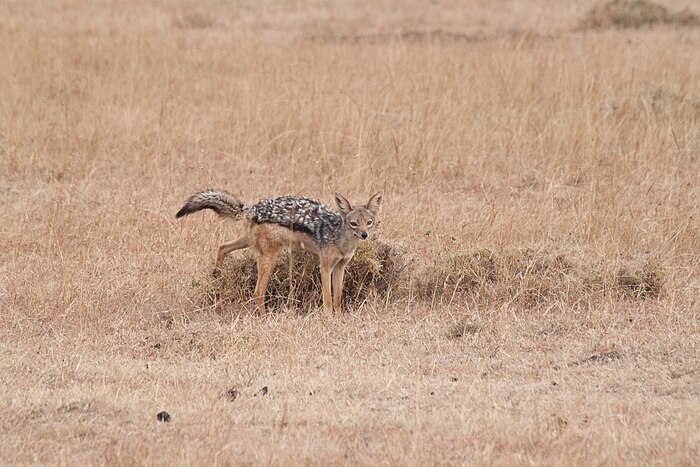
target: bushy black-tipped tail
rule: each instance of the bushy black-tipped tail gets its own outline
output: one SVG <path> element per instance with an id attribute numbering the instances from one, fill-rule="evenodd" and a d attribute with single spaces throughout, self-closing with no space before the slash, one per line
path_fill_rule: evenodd
<path id="1" fill-rule="evenodd" d="M 210 209 L 222 216 L 236 218 L 242 217 L 244 204 L 233 195 L 223 190 L 206 190 L 195 194 L 190 197 L 182 208 L 176 213 L 176 219 L 198 211 L 206 209 Z"/>

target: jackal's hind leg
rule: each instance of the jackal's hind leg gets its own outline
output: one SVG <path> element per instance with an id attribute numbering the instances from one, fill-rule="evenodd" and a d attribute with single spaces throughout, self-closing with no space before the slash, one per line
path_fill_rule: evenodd
<path id="1" fill-rule="evenodd" d="M 254 297 L 261 313 L 265 313 L 265 293 L 272 273 L 275 267 L 278 251 L 269 251 L 260 255 L 257 260 L 257 279 L 254 293 Z"/>
<path id="2" fill-rule="evenodd" d="M 225 257 L 227 255 L 233 251 L 246 248 L 250 246 L 249 241 L 247 236 L 243 236 L 233 241 L 222 244 L 219 248 L 215 265 L 214 272 L 215 275 L 220 273 L 222 264 Z"/>

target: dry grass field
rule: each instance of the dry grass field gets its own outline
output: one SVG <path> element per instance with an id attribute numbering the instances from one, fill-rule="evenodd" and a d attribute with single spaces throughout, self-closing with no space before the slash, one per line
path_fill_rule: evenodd
<path id="1" fill-rule="evenodd" d="M 4 0 L 0 10 L 0 464 L 115 465 L 449 465 L 472 464 L 601 465 L 699 465 L 700 456 L 700 29 L 692 18 L 700 13 L 697 1 L 661 1 L 669 10 L 663 20 L 631 27 L 600 19 L 599 1 L 380 1 Z M 279 194 L 302 194 L 330 202 L 336 189 L 358 200 L 381 188 L 386 198 L 376 238 L 400 252 L 405 264 L 390 291 L 368 295 L 339 317 L 282 305 L 260 317 L 246 299 L 222 300 L 202 290 L 216 286 L 210 274 L 218 243 L 234 237 L 239 227 L 208 212 L 175 221 L 174 214 L 193 191 L 208 187 L 226 188 L 248 202 Z M 170 423 L 156 419 L 161 410 L 170 413 Z"/>

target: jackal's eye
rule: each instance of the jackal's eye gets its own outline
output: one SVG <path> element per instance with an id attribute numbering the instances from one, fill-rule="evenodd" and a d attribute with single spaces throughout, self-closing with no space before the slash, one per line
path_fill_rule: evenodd
<path id="1" fill-rule="evenodd" d="M 351 221 L 350 224 L 351 227 L 355 228 L 357 227 L 357 223 L 355 221 Z"/>
<path id="2" fill-rule="evenodd" d="M 371 226 L 373 223 L 373 221 L 372 220 L 368 220 L 367 222 L 367 226 Z"/>

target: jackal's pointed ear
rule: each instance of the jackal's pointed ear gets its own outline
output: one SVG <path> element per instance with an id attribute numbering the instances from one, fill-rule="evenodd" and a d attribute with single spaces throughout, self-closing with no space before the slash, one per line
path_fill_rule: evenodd
<path id="1" fill-rule="evenodd" d="M 377 214 L 380 208 L 384 192 L 380 191 L 371 197 L 366 206 L 366 209 L 373 213 L 375 215 Z"/>
<path id="2" fill-rule="evenodd" d="M 337 192 L 333 195 L 335 196 L 335 201 L 340 211 L 343 215 L 347 215 L 349 212 L 353 210 L 353 208 L 349 201 L 344 197 L 338 193 Z"/>

